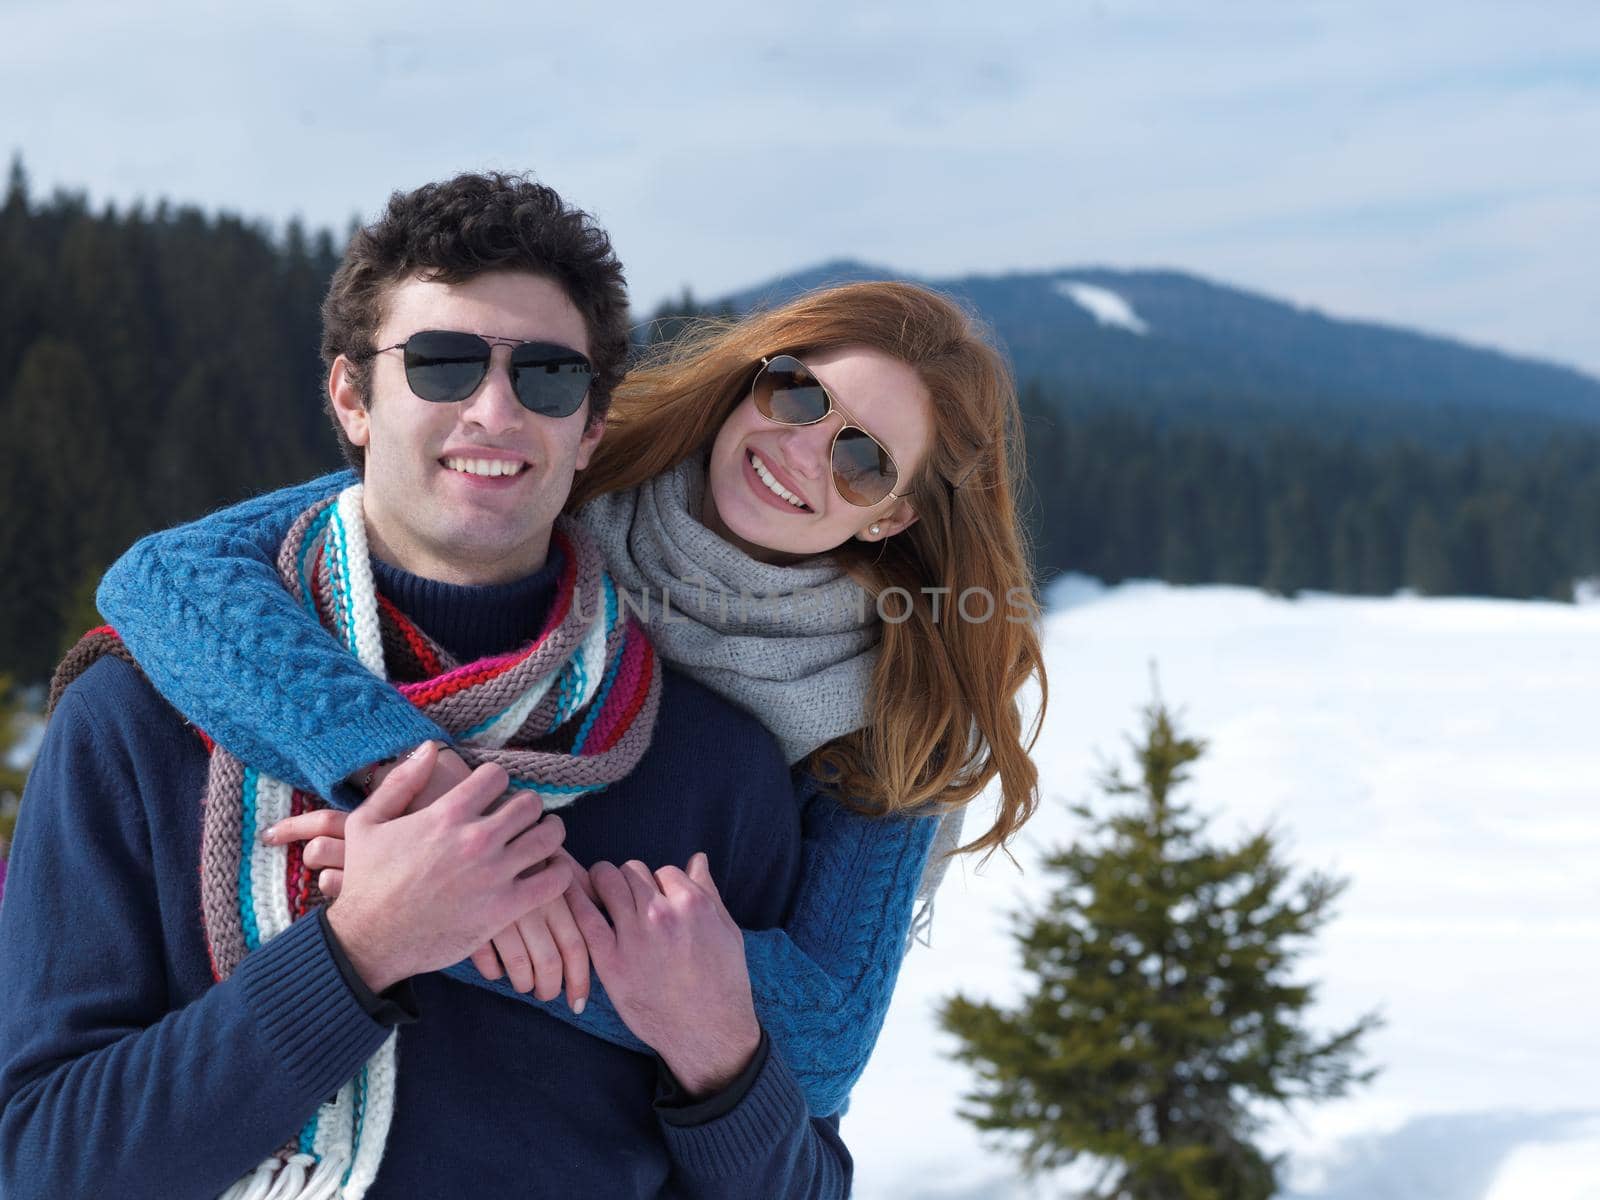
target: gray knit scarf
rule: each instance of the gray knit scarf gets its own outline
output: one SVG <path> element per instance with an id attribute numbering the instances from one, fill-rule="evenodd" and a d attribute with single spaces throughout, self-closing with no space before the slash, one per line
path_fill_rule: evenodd
<path id="1" fill-rule="evenodd" d="M 599 497 L 576 514 L 598 543 L 617 587 L 629 597 L 661 657 L 734 704 L 752 713 L 777 737 L 791 766 L 831 739 L 862 729 L 867 719 L 865 705 L 877 652 L 879 625 L 871 598 L 838 565 L 823 557 L 793 567 L 761 564 L 711 531 L 700 520 L 705 482 L 704 459 L 695 456 L 631 491 Z M 960 843 L 962 811 L 943 816 L 918 892 L 913 932 L 926 942 L 934 894 L 948 866 L 947 854 Z"/>

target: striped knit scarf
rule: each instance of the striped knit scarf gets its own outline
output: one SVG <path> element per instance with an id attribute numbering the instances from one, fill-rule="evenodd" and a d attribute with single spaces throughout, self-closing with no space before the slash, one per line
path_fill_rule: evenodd
<path id="1" fill-rule="evenodd" d="M 396 681 L 399 691 L 456 738 L 456 751 L 471 765 L 494 761 L 506 769 L 513 787 L 538 793 L 546 809 L 561 807 L 626 776 L 641 758 L 653 731 L 662 686 L 654 652 L 639 626 L 620 612 L 617 592 L 591 539 L 563 521 L 551 536 L 565 558 L 555 601 L 541 634 L 517 651 L 461 665 L 403 616 L 374 586 L 366 540 L 360 484 L 309 509 L 290 527 L 277 563 L 286 588 L 374 673 Z M 323 803 L 249 767 L 207 738 L 211 754 L 202 825 L 201 900 L 206 939 L 215 980 L 227 979 L 246 955 L 311 912 L 322 899 L 297 847 L 267 846 L 257 836 L 265 827 Z M 357 1200 L 370 1187 L 381 1161 L 395 1097 L 396 1036 L 392 1034 L 361 1070 L 282 1148 L 224 1193 L 224 1200 Z M 113 630 L 105 626 L 88 634 L 63 662 L 52 685 L 52 700 L 95 659 L 107 653 L 129 658 Z"/>

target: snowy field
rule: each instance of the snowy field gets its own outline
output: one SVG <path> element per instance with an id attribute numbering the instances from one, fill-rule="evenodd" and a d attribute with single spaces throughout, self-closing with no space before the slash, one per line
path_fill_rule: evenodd
<path id="1" fill-rule="evenodd" d="M 1090 797 L 1098 755 L 1121 752 L 1148 697 L 1151 661 L 1188 732 L 1210 741 L 1186 798 L 1216 817 L 1217 836 L 1274 823 L 1294 865 L 1348 875 L 1353 882 L 1297 974 L 1322 984 L 1309 1023 L 1324 1032 L 1379 1007 L 1388 1023 L 1365 1043 L 1381 1076 L 1348 1099 L 1275 1116 L 1268 1148 L 1288 1152 L 1293 1200 L 1600 1200 L 1600 804 L 1600 606 L 1475 600 L 1306 598 L 1290 602 L 1245 589 L 1132 584 L 1106 590 L 1089 580 L 1058 584 L 1046 625 L 1052 699 L 1037 757 L 1048 801 L 1018 847 L 1023 874 L 998 858 L 980 872 L 956 865 L 941 892 L 932 947 L 912 950 L 880 1046 L 844 1120 L 862 1200 L 994 1200 L 1063 1194 L 1060 1185 L 1023 1186 L 1009 1160 L 954 1114 L 969 1079 L 933 1020 L 936 1001 L 957 989 L 1007 1003 L 1022 987 L 1005 914 L 1050 883 L 1036 865 L 1044 848 L 1071 838 L 1076 822 L 1059 800 Z"/>

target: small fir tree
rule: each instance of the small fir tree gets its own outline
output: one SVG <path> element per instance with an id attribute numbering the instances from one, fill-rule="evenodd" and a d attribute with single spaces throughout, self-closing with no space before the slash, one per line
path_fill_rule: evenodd
<path id="1" fill-rule="evenodd" d="M 1377 1074 L 1356 1069 L 1360 1038 L 1381 1023 L 1375 1012 L 1334 1035 L 1313 1036 L 1297 1020 L 1314 998 L 1314 987 L 1287 978 L 1304 943 L 1326 920 L 1347 882 L 1314 872 L 1294 887 L 1270 830 L 1254 834 L 1233 848 L 1205 840 L 1207 821 L 1173 798 L 1205 744 L 1182 735 L 1159 698 L 1144 711 L 1144 740 L 1132 742 L 1139 774 L 1133 782 L 1113 766 L 1100 782 L 1108 796 L 1133 799 L 1125 810 L 1098 817 L 1086 804 L 1073 806 L 1090 828 L 1082 842 L 1053 852 L 1044 865 L 1061 882 L 1039 910 L 1018 914 L 1015 934 L 1032 988 L 1012 1010 L 955 996 L 942 1007 L 941 1024 L 960 1040 L 956 1058 L 978 1069 L 979 1081 L 961 1114 L 981 1129 L 1009 1136 L 1030 1175 L 1081 1161 L 1097 1169 L 1081 1200 L 1261 1200 L 1274 1194 L 1278 1164 L 1250 1140 L 1261 1127 L 1260 1102 L 1334 1098 Z"/>

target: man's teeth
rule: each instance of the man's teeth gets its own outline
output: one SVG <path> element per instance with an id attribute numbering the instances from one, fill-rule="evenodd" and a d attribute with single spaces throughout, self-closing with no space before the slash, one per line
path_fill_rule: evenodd
<path id="1" fill-rule="evenodd" d="M 508 460 L 490 459 L 476 459 L 451 457 L 444 459 L 444 465 L 451 470 L 479 476 L 492 476 L 515 475 L 525 468 L 525 463 Z"/>
<path id="2" fill-rule="evenodd" d="M 781 485 L 771 473 L 762 461 L 755 453 L 751 451 L 750 460 L 755 471 L 767 488 L 797 508 L 802 508 L 806 507 L 803 501 Z"/>

